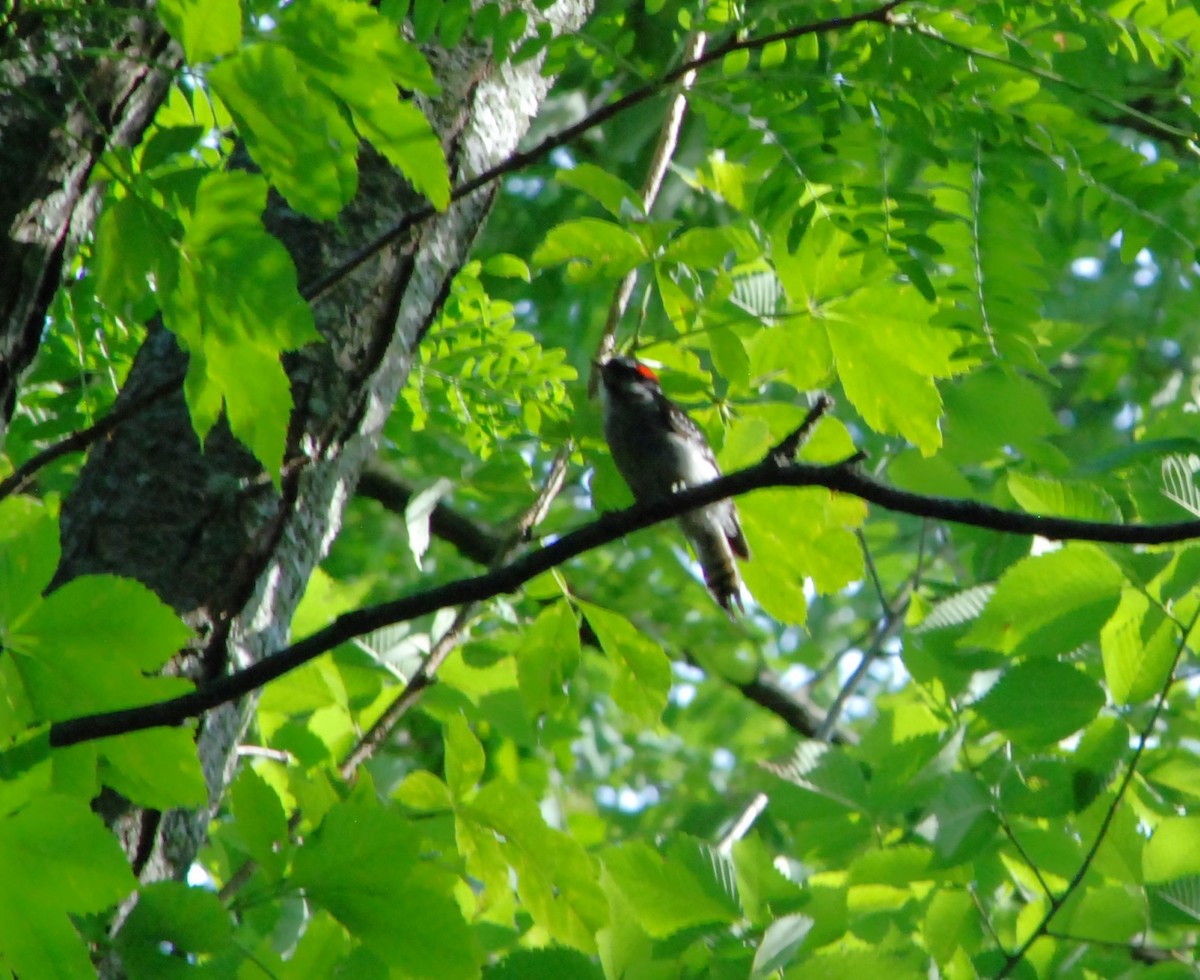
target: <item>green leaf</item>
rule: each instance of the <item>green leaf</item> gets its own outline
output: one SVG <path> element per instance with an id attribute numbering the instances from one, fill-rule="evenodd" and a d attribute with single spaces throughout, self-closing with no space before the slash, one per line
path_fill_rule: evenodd
<path id="1" fill-rule="evenodd" d="M 823 316 L 839 378 L 849 399 L 876 432 L 898 434 L 910 440 L 926 456 L 932 455 L 942 444 L 940 425 L 942 403 L 934 379 L 949 377 L 954 371 L 952 359 L 960 340 L 953 332 L 929 325 L 930 307 L 915 289 L 885 291 L 880 288 L 858 291 L 843 302 L 829 305 Z"/>
<path id="2" fill-rule="evenodd" d="M 1012 472 L 1007 477 L 1008 488 L 1014 499 L 1025 511 L 1036 514 L 1112 523 L 1122 523 L 1122 516 L 1114 501 L 1101 489 L 1091 484 L 1080 482 L 1071 483 Z"/>
<path id="3" fill-rule="evenodd" d="M 1168 817 L 1159 822 L 1146 846 L 1143 859 L 1143 868 L 1146 881 L 1154 883 L 1171 881 L 1186 876 L 1200 874 L 1200 817 Z"/>
<path id="4" fill-rule="evenodd" d="M 161 296 L 164 321 L 188 349 L 190 356 L 185 391 L 194 426 L 203 440 L 218 418 L 222 404 L 227 405 L 232 433 L 248 445 L 277 481 L 292 404 L 288 380 L 279 361 L 280 354 L 318 339 L 309 307 L 297 293 L 296 273 L 290 257 L 277 240 L 266 234 L 258 218 L 266 202 L 266 185 L 260 176 L 243 173 L 219 173 L 208 175 L 200 185 L 194 212 L 186 221 L 178 288 Z"/>
<path id="5" fill-rule="evenodd" d="M 453 978 L 476 976 L 482 959 L 456 901 L 451 897 L 446 874 L 418 857 L 419 835 L 398 812 L 358 802 L 336 804 L 326 815 L 320 827 L 297 851 L 294 862 L 294 880 L 312 902 L 323 907 L 386 962 L 412 974 Z"/>
<path id="6" fill-rule="evenodd" d="M 197 753 L 193 732 L 188 728 L 158 728 L 103 739 L 95 743 L 101 758 L 99 774 L 102 783 L 112 788 L 135 804 L 161 810 L 204 805 L 208 799 L 208 791 Z"/>
<path id="7" fill-rule="evenodd" d="M 463 798 L 474 789 L 483 774 L 486 762 L 483 747 L 475 736 L 465 718 L 460 714 L 451 717 L 443 724 L 445 743 L 445 769 L 446 783 L 453 799 L 458 800 Z"/>
<path id="8" fill-rule="evenodd" d="M 416 46 L 409 43 L 391 22 L 368 4 L 335 0 L 308 0 L 301 10 L 286 8 L 279 17 L 278 34 L 311 82 L 336 96 L 349 110 L 356 130 L 403 173 L 405 177 L 441 211 L 449 204 L 450 186 L 448 168 L 441 144 L 423 113 L 412 103 L 397 96 L 397 87 L 433 95 L 439 91 L 427 61 Z"/>
<path id="9" fill-rule="evenodd" d="M 852 255 L 853 241 L 827 221 L 815 221 L 795 249 L 789 247 L 785 230 L 776 230 L 772 245 L 773 266 L 794 307 L 804 311 L 823 329 L 845 393 L 870 426 L 881 433 L 895 433 L 910 439 L 925 455 L 931 455 L 941 444 L 940 419 L 943 406 L 934 381 L 954 374 L 952 359 L 960 344 L 956 333 L 930 325 L 932 309 L 915 289 L 886 281 L 871 281 L 871 289 L 865 289 L 863 260 Z"/>
<path id="10" fill-rule="evenodd" d="M 618 279 L 647 259 L 647 254 L 641 240 L 616 224 L 598 219 L 585 218 L 567 222 L 554 226 L 533 254 L 534 267 L 543 268 L 566 263 L 569 281 L 580 283 L 599 278 Z"/>
<path id="11" fill-rule="evenodd" d="M 952 890 L 945 889 L 935 892 L 926 911 L 922 932 L 925 941 L 938 965 L 946 965 L 957 950 L 974 948 L 980 932 L 977 909 L 970 893 L 965 890 Z"/>
<path id="12" fill-rule="evenodd" d="M 54 592 L 36 607 L 9 637 L 10 652 L 31 703 L 48 720 L 60 720 L 80 714 L 122 708 L 170 697 L 190 689 L 191 683 L 181 678 L 149 677 L 145 673 L 157 670 L 186 644 L 191 634 L 174 612 L 141 584 L 129 579 L 98 575 L 76 578 Z"/>
<path id="13" fill-rule="evenodd" d="M 471 820 L 501 836 L 500 849 L 516 876 L 519 897 L 534 921 L 555 941 L 588 952 L 595 951 L 595 932 L 607 922 L 608 909 L 590 860 L 580 845 L 571 837 L 547 826 L 536 802 L 524 788 L 502 780 L 495 780 L 484 786 L 468 806 L 460 808 L 460 820 Z"/>
<path id="14" fill-rule="evenodd" d="M 354 118 L 357 129 L 394 165 L 400 170 L 418 192 L 424 195 L 438 210 L 445 210 L 450 201 L 450 185 L 447 162 L 440 142 L 424 114 L 410 101 L 372 100 L 356 108 Z"/>
<path id="15" fill-rule="evenodd" d="M 135 318 L 139 306 L 152 296 L 152 285 L 159 289 L 168 288 L 175 280 L 177 259 L 176 222 L 170 214 L 135 194 L 129 194 L 105 207 L 98 220 L 95 233 L 94 273 L 97 298 L 116 314 L 124 318 Z"/>
<path id="16" fill-rule="evenodd" d="M 292 52 L 277 43 L 250 45 L 209 71 L 208 80 L 236 120 L 248 150 L 270 180 L 295 209 L 316 218 L 331 218 L 352 198 L 357 187 L 357 137 L 331 98 L 310 86 Z"/>
<path id="17" fill-rule="evenodd" d="M 1153 605 L 1143 592 L 1127 587 L 1122 591 L 1120 606 L 1101 631 L 1101 647 L 1107 684 L 1113 700 L 1118 704 L 1129 704 L 1149 699 L 1162 688 L 1174 665 L 1179 644 L 1174 625 L 1157 605 Z"/>
<path id="18" fill-rule="evenodd" d="M 229 798 L 235 822 L 237 835 L 243 848 L 270 880 L 277 881 L 281 878 L 287 861 L 289 837 L 288 822 L 278 793 L 251 767 L 245 766 L 230 789 Z"/>
<path id="19" fill-rule="evenodd" d="M 189 64 L 196 66 L 235 50 L 241 40 L 241 6 L 239 0 L 163 0 L 158 9 L 164 24 L 183 47 Z"/>
<path id="20" fill-rule="evenodd" d="M 810 577 L 820 592 L 831 595 L 862 576 L 862 551 L 851 529 L 865 521 L 867 507 L 859 500 L 834 495 L 824 489 L 764 490 L 739 500 L 738 507 L 753 559 L 740 565 L 747 587 L 772 617 L 783 623 L 804 624 L 807 606 L 803 585 Z"/>
<path id="21" fill-rule="evenodd" d="M 229 951 L 233 945 L 232 924 L 229 915 L 214 892 L 188 886 L 180 882 L 166 881 L 151 884 L 140 891 L 137 903 L 117 935 L 117 948 L 121 956 L 121 962 L 131 980 L 152 980 L 197 976 L 196 962 L 208 961 Z"/>
<path id="22" fill-rule="evenodd" d="M 0 821 L 0 861 L 11 881 L 21 881 L 21 889 L 3 889 L 0 895 L 0 955 L 9 971 L 27 977 L 77 977 L 94 975 L 87 948 L 68 917 L 99 913 L 126 897 L 138 885 L 116 841 L 84 801 L 49 794 L 32 801 L 26 808 Z"/>
<path id="23" fill-rule="evenodd" d="M 811 931 L 815 920 L 804 915 L 794 914 L 784 916 L 772 923 L 766 930 L 755 954 L 751 978 L 757 978 L 770 976 L 793 960 Z"/>
<path id="24" fill-rule="evenodd" d="M 559 169 L 554 178 L 559 185 L 573 188 L 595 199 L 615 218 L 619 219 L 625 216 L 627 206 L 639 214 L 643 213 L 640 194 L 626 182 L 593 164 L 584 162 L 569 169 Z"/>
<path id="25" fill-rule="evenodd" d="M 293 405 L 289 380 L 279 359 L 279 351 L 270 346 L 244 342 L 226 344 L 214 337 L 206 340 L 204 347 L 207 382 L 214 389 L 222 392 L 226 414 L 232 431 L 278 481 L 286 443 L 289 420 Z"/>
<path id="26" fill-rule="evenodd" d="M 563 599 L 547 606 L 524 632 L 519 655 L 516 659 L 519 688 L 527 710 L 533 716 L 552 711 L 567 702 L 566 684 L 577 668 L 580 656 L 578 623 L 569 603 Z"/>
<path id="27" fill-rule="evenodd" d="M 50 582 L 60 557 L 58 524 L 49 508 L 30 497 L 16 496 L 0 502 L 0 639 L 8 645 L 10 631 L 21 622 L 25 615 L 40 604 L 42 592 Z"/>
<path id="28" fill-rule="evenodd" d="M 519 949 L 487 968 L 483 975 L 486 980 L 560 980 L 569 976 L 573 980 L 602 980 L 604 973 L 590 959 L 578 951 L 566 948 L 548 947 L 537 949 Z"/>
<path id="29" fill-rule="evenodd" d="M 1143 898 L 1131 889 L 1120 885 L 1110 885 L 1101 887 L 1094 886 L 1080 892 L 1078 901 L 1064 911 L 1064 923 L 1071 935 L 1106 943 L 1131 941 L 1145 927 L 1145 908 Z"/>
<path id="30" fill-rule="evenodd" d="M 396 798 L 407 807 L 418 811 L 427 812 L 450 809 L 453 804 L 448 787 L 441 779 L 423 770 L 419 770 L 408 775 L 396 792 Z"/>
<path id="31" fill-rule="evenodd" d="M 1123 579 L 1119 570 L 1100 549 L 1092 545 L 1072 543 L 1059 550 L 1024 559 L 1009 569 L 1000 580 L 988 605 L 970 633 L 961 641 L 961 645 L 976 645 L 1020 656 L 1048 656 L 1071 651 L 1083 643 L 1095 639 L 1100 628 L 1116 610 L 1120 601 Z M 1054 602 L 1046 602 L 1047 596 L 1054 596 Z"/>
<path id="32" fill-rule="evenodd" d="M 978 850 L 992 839 L 998 824 L 993 802 L 981 780 L 969 773 L 955 772 L 948 777 L 942 792 L 934 802 L 933 813 L 936 820 L 934 847 L 938 855 L 947 866 L 976 858 Z"/>
<path id="33" fill-rule="evenodd" d="M 578 600 L 577 604 L 595 633 L 602 649 L 613 665 L 615 674 L 613 698 L 620 707 L 645 723 L 657 722 L 665 707 L 671 683 L 670 664 L 661 647 L 635 628 L 627 619 L 614 612 Z"/>
<path id="34" fill-rule="evenodd" d="M 1018 664 L 1007 670 L 982 699 L 976 703 L 975 710 L 983 719 L 1015 741 L 1031 746 L 1047 745 L 1066 737 L 1089 723 L 1104 704 L 1104 693 L 1097 683 L 1075 667 L 1055 660 L 1039 659 Z"/>
<path id="35" fill-rule="evenodd" d="M 699 842 L 683 837 L 673 837 L 664 848 L 655 849 L 636 840 L 605 850 L 601 856 L 605 869 L 624 899 L 636 912 L 643 928 L 654 938 L 666 938 L 686 928 L 699 925 L 728 924 L 738 917 L 740 909 L 731 885 L 732 871 L 727 862 Z"/>

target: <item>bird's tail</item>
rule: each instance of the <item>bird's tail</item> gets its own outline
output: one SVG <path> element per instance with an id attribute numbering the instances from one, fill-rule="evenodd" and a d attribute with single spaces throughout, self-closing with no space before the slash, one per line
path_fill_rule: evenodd
<path id="1" fill-rule="evenodd" d="M 695 519 L 700 515 L 688 515 L 681 522 L 685 533 L 691 543 L 703 573 L 705 584 L 717 603 L 733 617 L 735 609 L 745 612 L 741 595 L 741 579 L 729 540 L 719 526 L 709 519 Z"/>

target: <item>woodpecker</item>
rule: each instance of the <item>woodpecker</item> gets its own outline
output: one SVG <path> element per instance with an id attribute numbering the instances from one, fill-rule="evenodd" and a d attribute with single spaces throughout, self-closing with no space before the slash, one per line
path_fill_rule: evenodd
<path id="1" fill-rule="evenodd" d="M 721 475 L 713 453 L 699 428 L 682 409 L 664 395 L 658 377 L 650 368 L 629 357 L 614 356 L 600 364 L 604 410 L 604 431 L 615 465 L 639 502 L 660 498 L 677 490 L 709 482 Z M 750 555 L 733 500 L 724 500 L 679 517 L 679 525 L 691 544 L 703 572 L 705 583 L 716 602 L 732 616 L 735 605 L 742 610 L 741 581 L 734 556 L 748 561 Z"/>

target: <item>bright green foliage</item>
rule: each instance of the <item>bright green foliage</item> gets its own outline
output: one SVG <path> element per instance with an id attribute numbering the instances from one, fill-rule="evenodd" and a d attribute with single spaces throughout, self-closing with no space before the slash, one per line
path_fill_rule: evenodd
<path id="1" fill-rule="evenodd" d="M 68 917 L 98 913 L 126 897 L 137 885 L 115 840 L 84 801 L 46 793 L 0 821 L 0 862 L 24 886 L 6 889 L 0 901 L 0 946 L 4 952 L 6 968 L 20 975 L 55 977 L 86 976 L 89 970 L 88 951 Z"/>
<path id="2" fill-rule="evenodd" d="M 732 622 L 711 601 L 673 524 L 640 531 L 474 609 L 436 679 L 350 784 L 338 767 L 451 625 L 454 611 L 361 636 L 264 690 L 247 740 L 270 751 L 245 763 L 221 799 L 198 865 L 224 893 L 172 883 L 145 887 L 116 943 L 131 976 L 672 977 L 1191 976 L 1200 910 L 1200 786 L 1194 670 L 1200 547 L 1060 543 L 899 513 L 821 488 L 759 490 L 737 502 L 753 558 L 742 565 L 748 613 Z M 414 490 L 401 514 L 358 499 L 291 627 L 306 636 L 344 611 L 481 571 L 432 530 L 434 506 L 452 507 L 495 543 L 506 540 L 563 449 L 567 479 L 534 536 L 549 538 L 632 500 L 603 445 L 600 408 L 585 389 L 618 283 L 635 276 L 617 346 L 655 364 L 666 390 L 702 427 L 726 471 L 755 463 L 799 424 L 818 389 L 837 400 L 800 451 L 804 462 L 836 463 L 863 452 L 862 470 L 901 490 L 1119 526 L 1200 516 L 1196 298 L 1200 14 L 1181 0 L 898 5 L 887 22 L 823 29 L 726 54 L 698 72 L 660 197 L 648 210 L 640 196 L 665 113 L 665 89 L 497 184 L 495 211 L 414 355 L 411 374 L 387 425 L 379 462 Z M 681 0 L 604 4 L 581 32 L 553 39 L 545 2 L 297 0 L 288 4 L 168 1 L 159 10 L 197 72 L 171 92 L 139 148 L 104 155 L 105 208 L 59 296 L 7 446 L 6 467 L 105 414 L 155 313 L 188 351 L 187 401 L 201 438 L 222 416 L 276 479 L 293 401 L 280 354 L 319 341 L 289 258 L 260 222 L 269 187 L 309 218 L 331 221 L 358 189 L 356 154 L 365 139 L 439 209 L 451 195 L 444 151 L 420 108 L 439 93 L 423 47 L 488 45 L 505 72 L 538 56 L 558 79 L 534 139 L 673 71 L 690 31 L 707 30 L 709 50 L 869 9 L 867 3 L 735 4 Z M 155 810 L 200 806 L 207 794 L 186 728 L 50 750 L 47 722 L 186 691 L 184 681 L 156 676 L 189 634 L 142 585 L 91 576 L 44 596 L 59 559 L 53 494 L 70 492 L 77 462 L 39 476 L 48 503 L 15 497 L 0 503 L 0 857 L 24 884 L 0 913 L 0 963 L 22 975 L 80 975 L 100 916 L 137 885 L 87 804 L 104 786 Z M 253 158 L 255 173 L 227 165 L 236 138 Z M 726 839 L 760 792 L 766 809 Z M 829 710 L 837 716 L 828 740 L 809 737 Z"/>

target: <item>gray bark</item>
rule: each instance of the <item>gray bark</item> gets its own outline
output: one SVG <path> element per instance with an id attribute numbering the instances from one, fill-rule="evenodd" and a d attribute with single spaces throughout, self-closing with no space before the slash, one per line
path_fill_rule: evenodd
<path id="1" fill-rule="evenodd" d="M 0 447 L 13 413 L 20 377 L 36 354 L 45 322 L 46 311 L 74 249 L 91 229 L 100 200 L 94 184 L 89 184 L 100 156 L 109 148 L 137 144 L 182 60 L 181 53 L 149 11 L 154 4 L 145 0 L 114 9 L 36 10 L 10 14 L 0 34 L 0 238 Z M 95 51 L 112 52 L 98 59 Z"/>
<path id="2" fill-rule="evenodd" d="M 314 310 L 328 344 L 295 354 L 288 365 L 296 406 L 280 492 L 221 425 L 199 446 L 179 390 L 140 411 L 93 451 L 62 512 L 63 557 L 58 582 L 95 571 L 131 576 L 149 585 L 196 629 L 197 639 L 175 668 L 199 680 L 244 665 L 287 645 L 290 620 L 310 575 L 338 532 L 343 507 L 378 444 L 382 427 L 409 372 L 413 350 L 428 330 L 489 209 L 493 190 L 481 189 L 415 229 L 409 238 L 386 249 L 321 298 Z M 509 157 L 550 88 L 534 62 L 496 67 L 483 47 L 429 52 L 443 95 L 424 106 L 443 142 L 457 183 Z M 208 807 L 159 815 L 106 797 L 103 810 L 143 882 L 185 875 L 236 766 L 236 747 L 249 715 L 249 704 L 226 706 L 201 720 L 197 742 L 209 789 Z M 316 224 L 273 200 L 264 220 L 294 256 L 301 283 L 312 282 L 419 203 L 404 180 L 370 150 L 362 151 L 359 194 L 334 224 Z M 89 156 L 62 167 L 58 193 L 73 202 L 57 234 L 8 238 L 0 246 L 21 257 L 20 276 L 11 282 L 6 254 L 0 308 L 15 324 L 0 339 L 0 380 L 12 383 L 36 342 L 71 237 L 84 234 L 93 215 L 80 219 Z M 117 403 L 138 400 L 181 376 L 186 358 L 167 331 L 151 330 Z M 588 0 L 563 0 L 544 14 L 561 30 L 574 31 L 590 9 Z M 7 150 L 0 158 L 0 186 L 11 186 L 24 171 L 21 154 Z M 0 200 L 5 213 L 31 210 L 32 190 L 16 201 Z M 40 117 L 41 141 L 70 114 L 65 106 L 56 118 Z M 157 27 L 145 27 L 165 53 L 176 57 Z M 148 71 L 142 66 L 147 112 L 152 112 Z M 78 141 L 69 141 L 62 153 L 83 152 Z M 109 960 L 103 972 L 119 976 L 120 965 Z M 140 133 L 128 120 L 121 132 Z M 53 187 L 37 200 L 52 200 Z"/>

